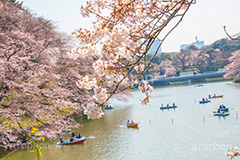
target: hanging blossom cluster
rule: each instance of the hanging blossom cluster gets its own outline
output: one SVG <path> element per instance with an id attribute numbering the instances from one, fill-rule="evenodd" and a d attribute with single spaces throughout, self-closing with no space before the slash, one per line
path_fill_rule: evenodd
<path id="1" fill-rule="evenodd" d="M 237 156 L 240 156 L 240 154 L 237 150 L 237 147 L 233 147 L 235 148 L 228 150 L 228 153 L 227 151 L 226 156 L 230 159 L 232 159 Z"/>
<path id="2" fill-rule="evenodd" d="M 147 81 L 142 81 L 142 83 L 139 83 L 138 89 L 143 93 L 145 93 L 146 96 L 142 99 L 140 99 L 140 103 L 143 104 L 148 104 L 150 100 L 150 96 L 152 95 L 150 95 L 153 90 L 153 87 L 149 85 Z M 144 71 L 145 65 L 141 64 L 137 65 L 133 68 L 137 71 L 136 72 L 140 74 L 141 73 Z M 134 84 L 132 85 L 137 84 L 137 82 L 133 82 Z"/>
<path id="3" fill-rule="evenodd" d="M 146 96 L 142 99 L 140 101 L 141 104 L 145 104 L 149 103 L 149 99 L 151 95 L 149 94 L 153 91 L 153 87 L 149 85 L 147 81 L 143 81 L 143 83 L 138 86 L 138 87 L 141 92 L 146 94 Z"/>
<path id="4" fill-rule="evenodd" d="M 159 37 L 163 30 L 172 19 L 184 16 L 185 13 L 190 6 L 193 0 L 175 0 L 167 2 L 163 2 L 162 0 L 154 0 L 150 1 L 146 0 L 113 0 L 109 1 L 103 0 L 88 0 L 85 6 L 81 6 L 81 10 L 82 16 L 87 18 L 91 15 L 95 16 L 96 20 L 93 24 L 92 29 L 86 29 L 80 28 L 74 31 L 73 33 L 75 37 L 82 45 L 73 49 L 68 52 L 69 57 L 76 58 L 92 57 L 94 62 L 92 66 L 94 71 L 94 76 L 85 75 L 77 81 L 77 86 L 82 89 L 92 90 L 94 95 L 95 101 L 88 104 L 85 108 L 85 114 L 87 114 L 89 118 L 100 118 L 102 114 L 101 106 L 110 98 L 119 91 L 121 85 L 128 89 L 131 87 L 131 83 L 141 82 L 139 88 L 147 96 L 141 100 L 141 104 L 148 104 L 150 95 L 153 89 L 147 82 L 142 82 L 138 78 L 132 79 L 130 78 L 132 73 L 136 73 L 143 74 L 149 65 L 143 66 L 142 62 L 146 58 L 146 54 L 153 43 Z M 163 41 L 168 34 L 163 34 Z"/>
<path id="5" fill-rule="evenodd" d="M 88 119 L 93 119 L 100 118 L 103 114 L 104 116 L 104 114 L 100 107 L 97 107 L 99 106 L 95 103 L 88 103 L 86 107 L 84 109 L 84 115 L 85 113 L 88 117 Z"/>
<path id="6" fill-rule="evenodd" d="M 104 104 L 102 103 L 106 102 L 107 99 L 109 95 L 107 94 L 107 90 L 104 88 L 100 87 L 96 87 L 95 89 L 94 87 L 94 93 L 95 97 L 94 97 L 99 104 Z"/>

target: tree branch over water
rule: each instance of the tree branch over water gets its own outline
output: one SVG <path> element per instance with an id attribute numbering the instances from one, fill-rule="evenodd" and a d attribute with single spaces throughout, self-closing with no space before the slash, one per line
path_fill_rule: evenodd
<path id="1" fill-rule="evenodd" d="M 140 76 L 135 77 L 141 77 L 147 69 L 156 55 L 163 42 L 174 29 L 179 25 L 189 8 L 196 1 L 192 0 L 158 1 L 138 0 L 128 0 L 120 1 L 116 0 L 108 1 L 103 1 L 96 0 L 92 1 L 87 1 L 86 6 L 81 6 L 81 12 L 83 17 L 95 16 L 96 20 L 93 23 L 93 29 L 88 29 L 80 28 L 73 32 L 77 40 L 83 45 L 73 49 L 67 53 L 74 58 L 79 58 L 89 56 L 93 57 L 94 61 L 93 65 L 94 73 L 93 75 L 84 75 L 77 83 L 79 88 L 89 90 L 93 90 L 96 99 L 88 104 L 85 108 L 85 112 L 89 118 L 100 118 L 102 114 L 101 107 L 100 106 L 105 104 L 118 90 L 119 86 L 133 86 L 137 81 L 139 84 L 139 88 L 146 96 L 139 101 L 143 104 L 148 104 L 152 87 L 147 83 L 138 78 L 130 79 L 131 75 L 138 73 Z M 161 39 L 161 44 L 157 47 L 154 55 L 151 60 L 143 65 L 149 50 L 153 44 L 157 39 Z"/>

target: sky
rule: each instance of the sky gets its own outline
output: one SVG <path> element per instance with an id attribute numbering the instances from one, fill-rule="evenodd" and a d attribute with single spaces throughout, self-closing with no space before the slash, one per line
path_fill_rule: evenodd
<path id="1" fill-rule="evenodd" d="M 223 29 L 223 27 L 225 24 L 230 35 L 233 35 L 240 32 L 240 0 L 196 0 L 196 4 L 193 4 L 180 24 L 167 38 L 162 45 L 162 52 L 176 52 L 180 51 L 180 44 L 189 44 L 195 41 L 195 37 L 197 36 L 199 41 L 204 41 L 206 46 L 207 45 L 211 44 L 215 41 L 227 37 Z M 82 28 L 90 28 L 92 25 L 91 21 L 94 20 L 90 18 L 86 19 L 81 17 L 80 10 L 80 6 L 85 4 L 87 0 L 23 0 L 23 6 L 29 9 L 34 13 L 47 19 L 52 21 L 55 24 L 59 31 L 64 32 L 70 35 L 75 29 Z"/>

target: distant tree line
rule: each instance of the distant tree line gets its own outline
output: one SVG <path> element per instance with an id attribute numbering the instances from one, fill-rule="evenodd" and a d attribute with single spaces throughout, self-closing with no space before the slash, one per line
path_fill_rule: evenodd
<path id="1" fill-rule="evenodd" d="M 189 50 L 181 50 L 180 52 L 174 53 L 168 53 L 164 52 L 159 55 L 156 56 L 149 67 L 146 73 L 146 75 L 161 75 L 165 74 L 168 76 L 179 75 L 180 72 L 188 71 L 192 71 L 195 70 L 201 73 L 209 71 L 216 71 L 220 68 L 223 68 L 229 64 L 229 59 L 232 55 L 233 52 L 240 50 L 240 41 L 229 40 L 228 38 L 224 38 L 214 42 L 213 44 L 204 47 L 200 49 L 198 49 L 195 45 L 191 45 L 188 49 Z M 148 53 L 146 61 L 150 60 L 151 59 L 153 55 Z M 170 64 L 167 66 L 162 64 Z M 168 71 L 171 70 L 171 72 Z"/>

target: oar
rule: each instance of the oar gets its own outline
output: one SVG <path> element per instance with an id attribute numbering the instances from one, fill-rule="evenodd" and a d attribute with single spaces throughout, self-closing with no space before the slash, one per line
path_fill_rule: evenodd
<path id="1" fill-rule="evenodd" d="M 83 135 L 84 137 L 92 139 L 95 138 L 94 136 L 90 135 Z"/>
<path id="2" fill-rule="evenodd" d="M 85 137 L 90 137 L 92 135 L 82 135 Z"/>

